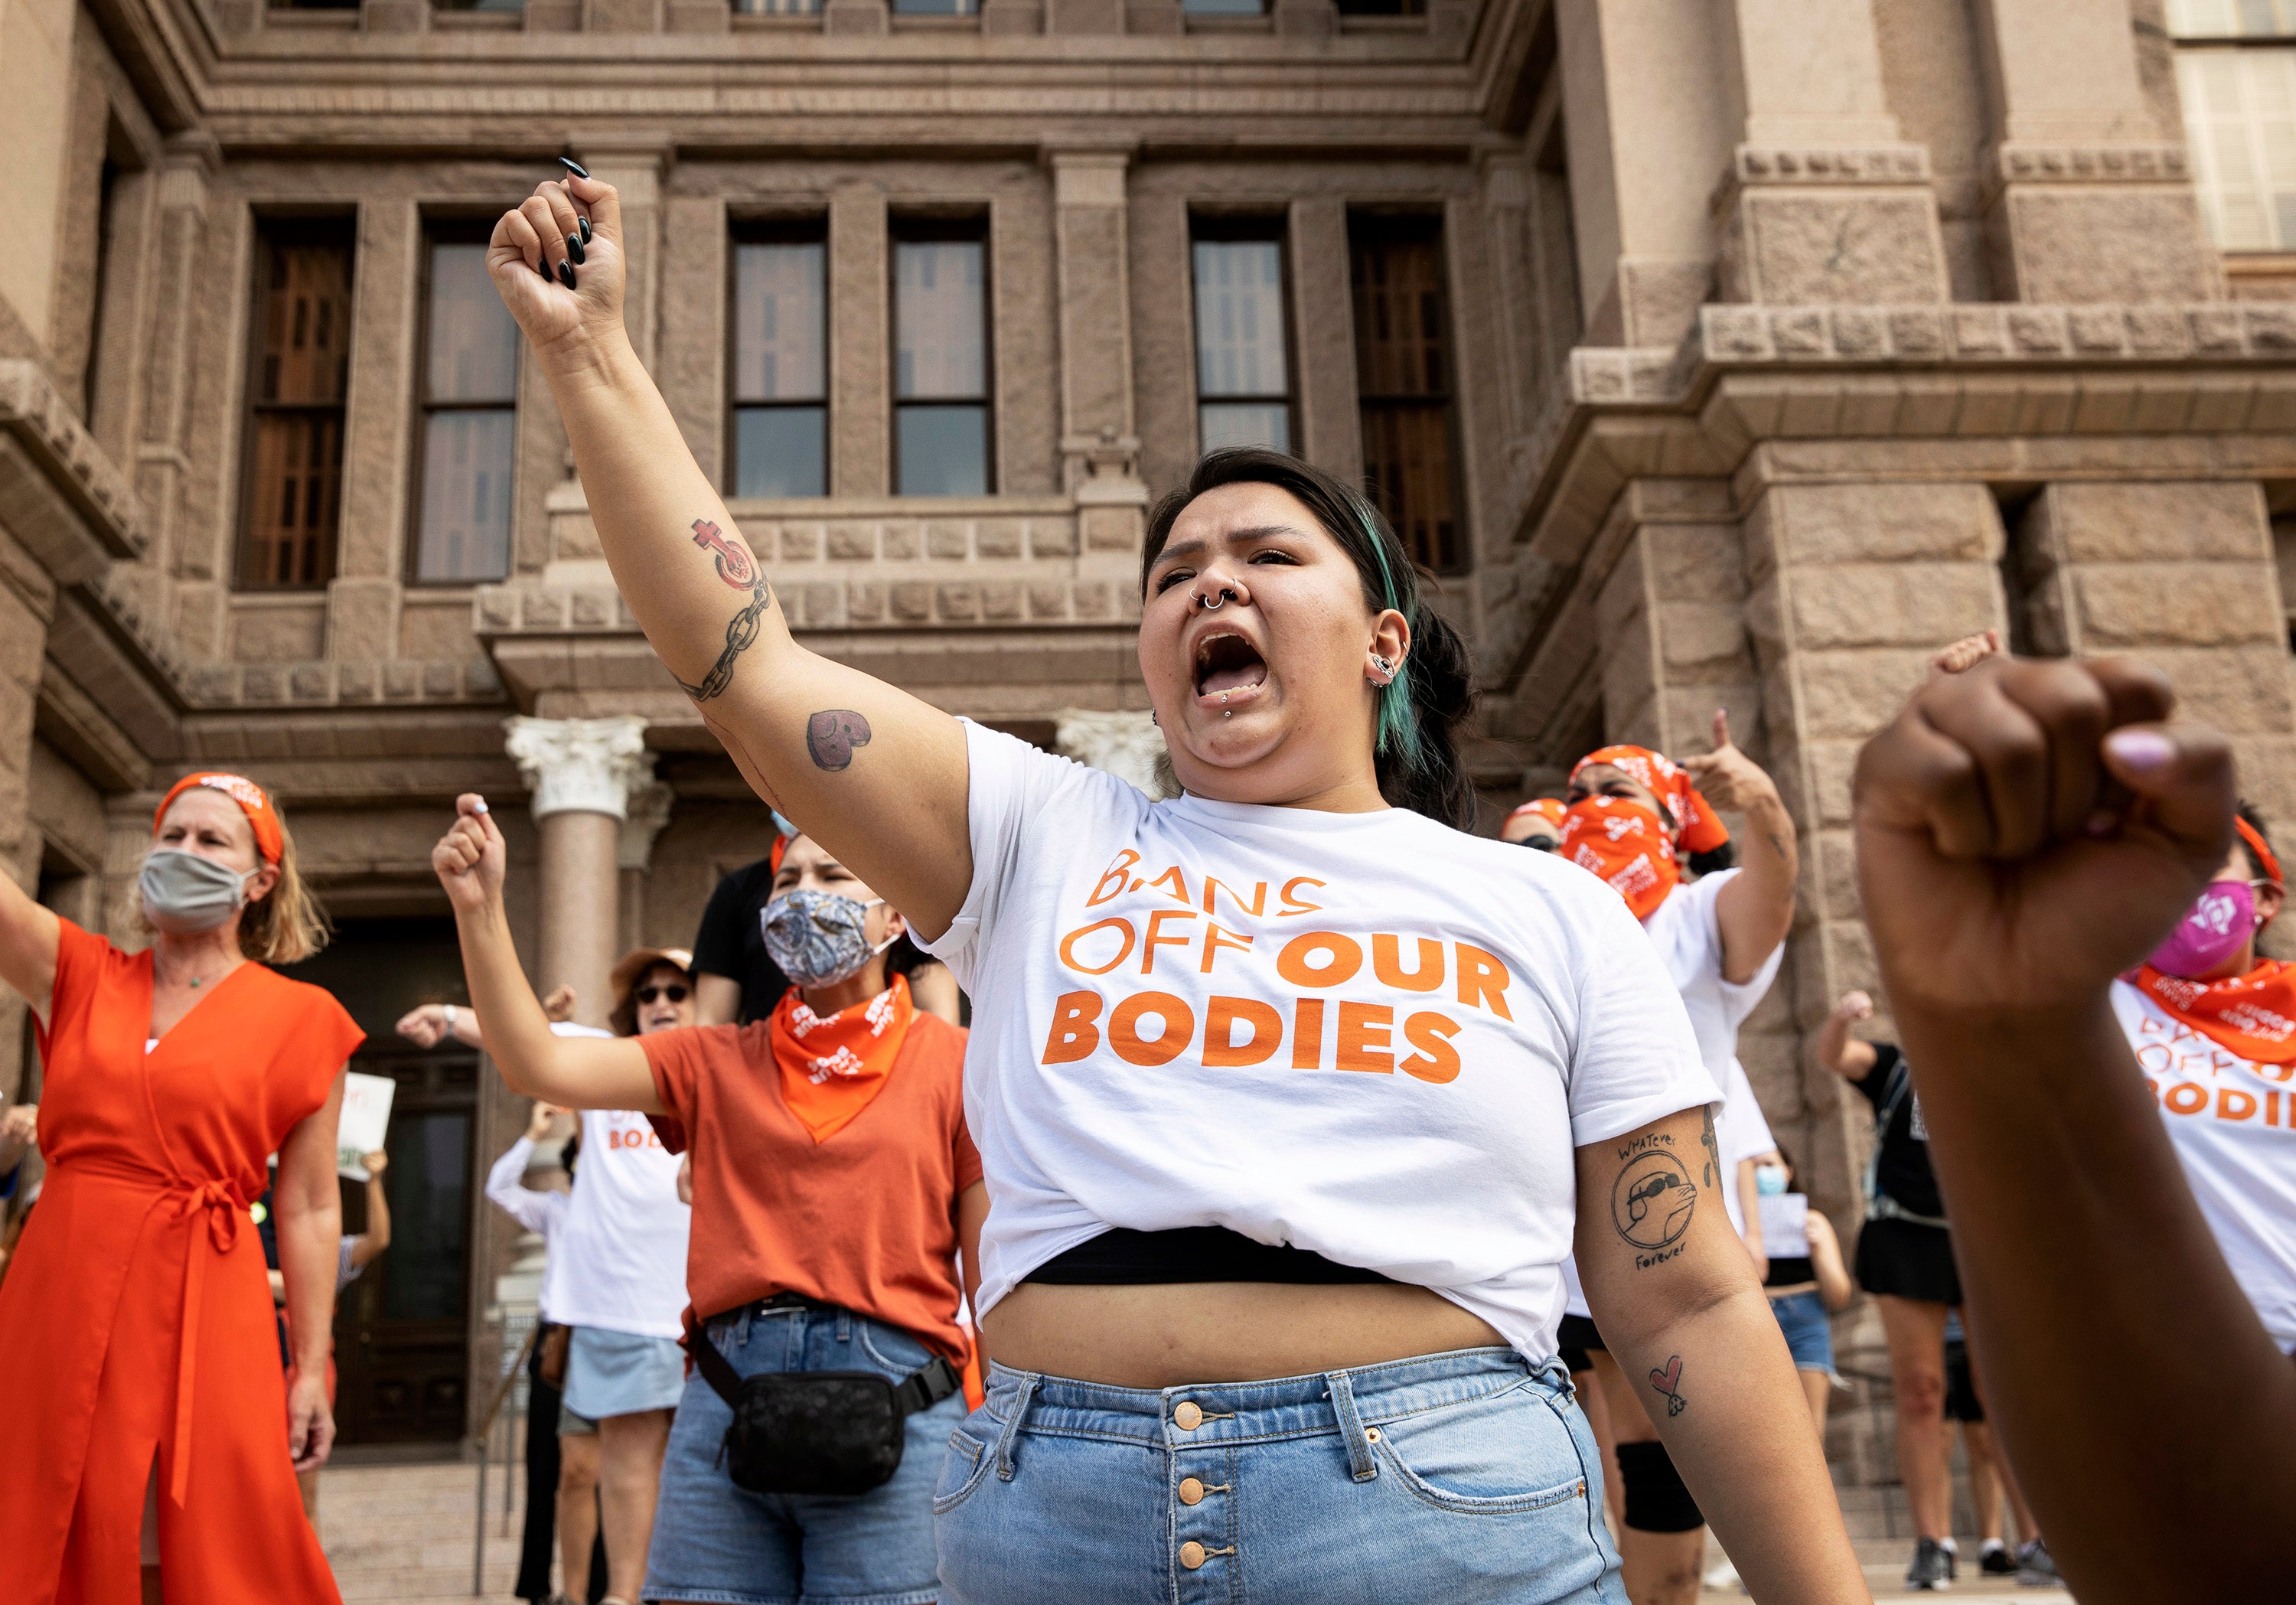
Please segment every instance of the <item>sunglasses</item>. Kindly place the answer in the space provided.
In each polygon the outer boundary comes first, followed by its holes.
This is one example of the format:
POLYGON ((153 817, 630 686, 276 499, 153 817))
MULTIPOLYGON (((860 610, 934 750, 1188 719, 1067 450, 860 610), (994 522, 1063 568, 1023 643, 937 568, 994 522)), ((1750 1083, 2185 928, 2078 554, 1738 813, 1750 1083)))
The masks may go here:
POLYGON ((1520 844, 1537 851, 1553 853, 1559 851, 1559 838, 1531 837, 1526 839, 1520 844))
POLYGON ((689 988, 683 985, 673 984, 666 986, 645 986, 636 990, 633 996, 639 1004, 649 1004, 665 999, 672 1004, 684 1002, 689 995, 689 988))

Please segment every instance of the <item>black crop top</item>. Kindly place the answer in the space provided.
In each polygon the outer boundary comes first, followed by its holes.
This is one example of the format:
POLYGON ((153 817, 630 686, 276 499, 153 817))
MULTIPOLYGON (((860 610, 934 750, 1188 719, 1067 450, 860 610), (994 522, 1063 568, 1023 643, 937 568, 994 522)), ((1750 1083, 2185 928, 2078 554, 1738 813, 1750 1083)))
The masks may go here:
POLYGON ((1369 1269, 1342 1265, 1312 1251, 1286 1245, 1266 1245, 1224 1227, 1201 1226, 1152 1232, 1112 1228, 1059 1255, 1031 1271, 1024 1281, 1053 1285, 1143 1285, 1188 1282, 1256 1282, 1297 1284, 1341 1284, 1382 1282, 1392 1280, 1369 1269))

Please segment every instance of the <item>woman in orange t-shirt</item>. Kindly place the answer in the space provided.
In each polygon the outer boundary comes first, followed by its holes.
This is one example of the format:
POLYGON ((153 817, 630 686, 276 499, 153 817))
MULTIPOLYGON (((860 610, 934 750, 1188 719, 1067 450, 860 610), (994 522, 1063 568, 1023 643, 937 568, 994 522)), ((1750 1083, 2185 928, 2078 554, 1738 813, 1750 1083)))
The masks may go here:
POLYGON ((522 972, 502 913, 503 839, 480 798, 467 795, 432 861, 455 909, 471 994, 491 1052, 512 1088, 571 1107, 630 1109, 676 1117, 690 1137, 693 1215, 687 1275, 689 1350, 718 1372, 873 1372, 903 1388, 911 1408, 899 1429, 905 1450, 890 1480, 854 1496, 748 1493, 733 1483, 722 1447, 732 1413, 708 1375, 690 1377, 671 1430, 644 1596, 650 1602, 811 1596, 928 1601, 939 1593, 931 1498, 942 1446, 966 1411, 958 1380, 971 1347, 959 1322, 959 1247, 970 1294, 988 1197, 962 1108, 963 1030, 914 1007, 904 978, 886 975, 884 952, 906 929, 902 917, 808 837, 787 842, 764 914, 767 946, 794 984, 768 1020, 609 1040, 554 1036, 522 972))
POLYGON ((10 1381, 12 1430, 32 1452, 0 1456, 0 1548, 16 1605, 123 1605, 161 1598, 214 1605, 338 1601, 337 1588, 297 1492, 296 1473, 326 1461, 334 1430, 324 1388, 340 1239, 335 1145, 344 1067, 363 1036, 332 995, 266 967, 306 957, 325 939, 321 918, 296 872, 293 845, 262 789, 237 775, 201 773, 181 781, 162 802, 138 886, 156 946, 132 955, 34 904, 0 876, 0 974, 34 1009, 45 1073, 38 1138, 47 1165, 42 1200, 0 1296, 0 1374, 10 1381), (296 1380, 283 1380, 263 1251, 248 1211, 277 1151, 277 1237, 295 1345, 296 1380))

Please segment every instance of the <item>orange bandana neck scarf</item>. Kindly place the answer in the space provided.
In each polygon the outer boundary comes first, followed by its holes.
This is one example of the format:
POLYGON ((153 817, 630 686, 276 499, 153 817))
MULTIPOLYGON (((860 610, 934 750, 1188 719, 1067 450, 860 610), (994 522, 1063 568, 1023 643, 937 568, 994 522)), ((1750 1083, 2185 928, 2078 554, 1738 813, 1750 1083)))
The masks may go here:
POLYGON ((1688 854, 1709 852, 1728 842, 1728 832, 1704 798, 1693 787, 1687 773, 1663 755, 1644 747, 1617 745, 1595 749, 1578 761, 1570 773, 1572 780, 1590 766, 1613 766, 1644 786, 1662 802, 1673 817, 1672 840, 1688 854))
POLYGON ((906 978, 896 974, 884 992, 825 1018, 816 1015, 803 1001, 797 987, 788 989, 770 1018, 770 1038, 786 1104, 818 1144, 825 1141, 859 1115, 884 1087, 915 1012, 906 978))
POLYGON ((1558 848, 1558 855, 1600 877, 1622 897, 1638 921, 1648 920, 1679 882, 1679 868, 1671 838, 1658 813, 1628 798, 1594 796, 1575 803, 1566 812, 1558 848))
POLYGON ((2164 974, 2147 963, 2134 974, 2133 982, 2168 1014, 2204 1035, 2227 1051, 2250 1062, 2279 1064, 2296 1061, 2296 965, 2267 959, 2242 977, 2213 981, 2189 980, 2164 974))

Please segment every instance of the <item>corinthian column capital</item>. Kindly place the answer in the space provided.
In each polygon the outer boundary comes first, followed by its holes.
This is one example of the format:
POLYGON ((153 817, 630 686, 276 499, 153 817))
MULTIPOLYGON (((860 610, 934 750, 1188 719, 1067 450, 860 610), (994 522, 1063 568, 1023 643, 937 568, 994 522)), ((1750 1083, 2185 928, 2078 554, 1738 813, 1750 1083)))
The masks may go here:
POLYGON ((636 715, 590 719, 545 719, 515 716, 504 721, 506 752, 517 764, 531 791, 533 814, 537 820, 567 812, 591 812, 626 821, 632 795, 652 781, 652 760, 644 749, 644 719, 636 715))

